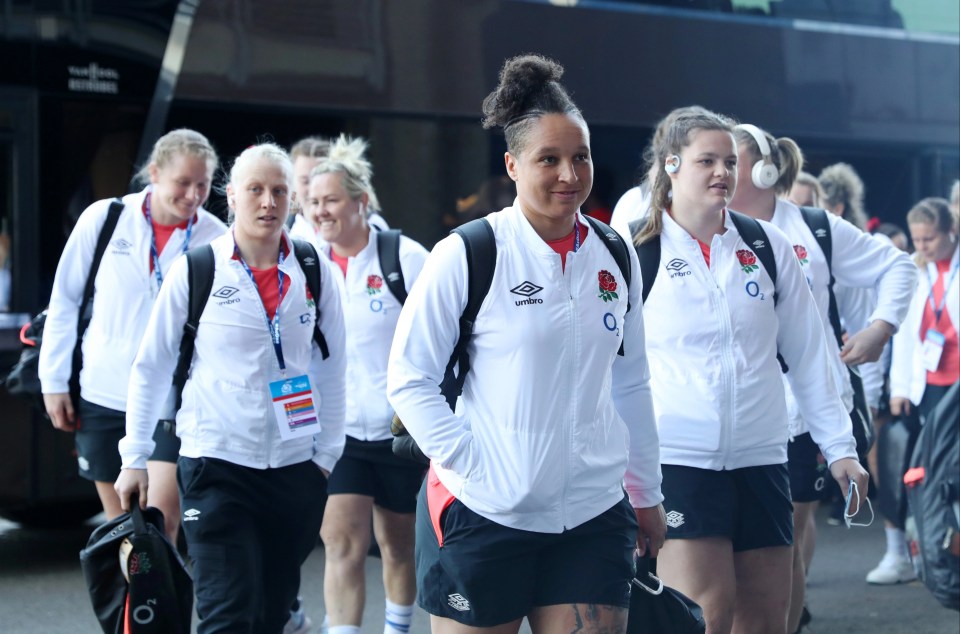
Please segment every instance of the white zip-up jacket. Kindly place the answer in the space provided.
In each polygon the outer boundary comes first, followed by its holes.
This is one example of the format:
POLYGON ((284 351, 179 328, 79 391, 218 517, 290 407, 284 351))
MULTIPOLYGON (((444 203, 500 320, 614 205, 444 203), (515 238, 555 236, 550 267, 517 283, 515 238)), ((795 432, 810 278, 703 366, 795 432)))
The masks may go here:
MULTIPOLYGON (((389 290, 377 253, 378 230, 370 230, 368 244, 355 256, 350 256, 345 279, 337 265, 333 265, 342 303, 346 333, 346 417, 345 428, 347 436, 366 441, 391 440, 390 422, 394 411, 387 399, 387 364, 391 345, 402 306, 389 290)), ((428 254, 421 244, 401 235, 399 253, 405 288, 409 293, 423 266, 428 254)), ((331 247, 327 246, 323 252, 329 257, 331 247)))
MULTIPOLYGON (((861 318, 865 318, 864 326, 879 318, 898 328, 906 314, 911 290, 915 283, 915 268, 908 256, 892 245, 883 243, 836 215, 827 212, 827 218, 830 225, 832 248, 832 271, 837 284, 841 287, 876 290, 876 302, 861 318)), ((853 407, 853 392, 847 368, 840 358, 839 348, 829 318, 829 292, 830 270, 825 255, 798 207, 789 201, 778 199, 771 222, 789 238, 814 298, 824 328, 829 352, 828 359, 848 413, 853 407)), ((810 430, 789 386, 789 373, 782 378, 786 387, 791 437, 810 430)))
MULTIPOLYGON (((268 384, 282 378, 258 290, 234 254, 233 234, 227 233, 211 243, 216 258, 212 290, 198 324, 193 361, 176 422, 182 456, 216 458, 257 469, 282 467, 312 459, 326 470, 332 470, 343 449, 345 345, 343 319, 333 271, 322 256, 318 259, 321 268, 320 325, 331 354, 325 361, 313 340, 315 317, 314 298, 310 297, 304 274, 284 233, 289 252, 280 268, 288 285, 278 309, 282 346, 287 378, 308 374, 321 431, 316 435, 281 441, 268 384)), ((154 447, 152 436, 167 393, 156 388, 171 382, 188 313, 189 285, 186 259, 176 261, 163 286, 132 369, 127 407, 126 436, 119 445, 123 468, 143 468, 154 447)))
POLYGON ((769 239, 777 264, 777 302, 775 306, 773 280, 737 231, 729 214, 725 214, 726 233, 712 237, 709 268, 696 241, 665 212, 661 237, 661 268, 643 309, 649 336, 647 346, 663 463, 716 470, 785 463, 787 459, 788 420, 780 367, 776 358, 778 348, 789 368, 788 378, 813 437, 829 462, 857 455, 848 411, 841 399, 831 370, 823 323, 788 238, 772 224, 760 221, 769 239))
MULTIPOLYGON (((156 278, 150 268, 152 229, 142 210, 145 197, 152 187, 148 187, 142 191, 122 197, 125 205, 103 257, 96 277, 91 319, 82 343, 83 366, 80 375, 81 397, 88 401, 114 410, 125 411, 129 374, 158 292, 156 278)), ((50 300, 39 361, 39 375, 43 393, 67 393, 70 378, 79 309, 98 239, 112 200, 96 201, 82 213, 66 244, 58 265, 50 300)), ((213 215, 200 208, 191 231, 190 248, 206 244, 227 231, 225 225, 213 215)), ((165 280, 174 261, 182 255, 186 231, 177 227, 159 256, 160 266, 165 280)))
MULTIPOLYGON (((919 271, 917 287, 912 297, 908 312, 900 331, 893 339, 893 347, 890 377, 890 389, 891 397, 907 398, 916 405, 920 405, 926 386, 926 371, 923 361, 921 333, 921 324, 925 305, 929 302, 931 284, 936 281, 938 274, 935 263, 929 262, 919 271)), ((960 333, 960 274, 954 276, 949 288, 946 292, 945 312, 951 321, 955 330, 960 333)), ((960 249, 955 249, 947 275, 960 264, 960 249)))
POLYGON ((590 230, 577 252, 568 254, 564 271, 558 254, 538 236, 515 202, 513 206, 487 216, 496 236, 497 262, 490 289, 481 305, 468 349, 472 366, 466 378, 456 414, 451 412, 438 387, 460 332, 458 321, 469 298, 464 242, 454 234, 435 246, 401 313, 390 356, 387 397, 449 491, 473 511, 506 527, 556 534, 598 516, 622 499, 624 485, 634 507, 647 509, 661 502, 658 446, 645 353, 638 264, 634 251, 629 249, 633 274, 629 288, 602 238, 590 230), (617 297, 600 288, 600 276, 617 297), (617 356, 622 339, 626 356, 617 356))

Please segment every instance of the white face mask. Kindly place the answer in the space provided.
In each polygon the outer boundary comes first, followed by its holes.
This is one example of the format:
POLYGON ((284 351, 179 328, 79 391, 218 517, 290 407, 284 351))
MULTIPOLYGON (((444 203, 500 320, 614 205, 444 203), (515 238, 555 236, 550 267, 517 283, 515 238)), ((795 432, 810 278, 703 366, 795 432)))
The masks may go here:
POLYGON ((861 509, 859 503, 858 486, 855 481, 851 480, 849 484, 848 492, 846 497, 844 511, 844 520, 848 529, 853 526, 868 527, 874 522, 874 512, 872 508, 872 504, 869 498, 865 498, 866 505, 870 513, 870 519, 866 524, 852 521, 854 517, 858 515, 861 509), (852 513, 848 513, 851 501, 856 502, 856 508, 852 513))

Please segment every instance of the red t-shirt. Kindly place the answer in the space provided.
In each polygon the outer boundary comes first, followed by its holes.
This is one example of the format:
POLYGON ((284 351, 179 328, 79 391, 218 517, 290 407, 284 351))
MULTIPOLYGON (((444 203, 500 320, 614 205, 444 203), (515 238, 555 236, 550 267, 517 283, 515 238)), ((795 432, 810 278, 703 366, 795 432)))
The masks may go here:
MULTIPOLYGON (((562 268, 565 269, 565 260, 567 253, 574 250, 576 235, 576 228, 566 236, 556 240, 546 241, 549 246, 557 253, 561 256, 562 268)), ((580 241, 581 245, 586 238, 588 231, 588 226, 578 223, 580 230, 580 241)))
MULTIPOLYGON (((282 298, 279 293, 278 264, 264 269, 249 267, 255 281, 259 295, 267 312, 268 318, 273 319, 282 298)), ((283 296, 285 296, 290 286, 289 276, 284 275, 283 296)), ((285 259, 290 255, 285 243, 282 244, 285 259)), ((234 255, 235 260, 238 257, 234 255)))
POLYGON ((702 254, 705 260, 708 269, 710 265, 710 256, 711 250, 710 245, 696 238, 702 254))
MULTIPOLYGON (((162 225, 157 223, 151 216, 151 223, 155 239, 158 256, 162 253, 172 234, 178 228, 186 230, 191 220, 189 219, 174 225, 162 225)), ((150 272, 152 273, 154 269, 154 261, 152 255, 148 258, 150 272)), ((145 198, 142 210, 146 218, 146 211, 147 199, 145 198)))
POLYGON ((333 262, 338 265, 338 266, 346 277, 349 257, 342 257, 336 254, 336 252, 331 248, 330 254, 333 262))
MULTIPOLYGON (((925 341, 928 330, 933 329, 944 335, 944 344, 937 370, 933 372, 928 371, 926 381, 927 385, 944 386, 950 386, 960 380, 960 344, 957 331, 954 327, 945 305, 938 321, 928 295, 921 321, 920 334, 921 341, 925 341)), ((950 268, 951 258, 935 262, 938 274, 933 286, 933 302, 935 306, 939 307, 943 301, 945 290, 945 285, 950 276, 950 268)))

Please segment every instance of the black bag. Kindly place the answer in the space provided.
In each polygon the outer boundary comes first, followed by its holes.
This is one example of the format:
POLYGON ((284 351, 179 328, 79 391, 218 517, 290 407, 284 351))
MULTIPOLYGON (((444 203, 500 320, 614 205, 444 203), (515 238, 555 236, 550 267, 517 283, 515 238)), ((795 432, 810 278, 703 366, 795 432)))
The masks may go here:
POLYGON ((193 607, 193 582, 182 558, 163 533, 163 514, 151 506, 141 512, 136 496, 131 496, 131 512, 122 515, 97 528, 90 536, 87 546, 80 553, 81 566, 95 613, 105 634, 190 634, 193 607), (124 558, 129 579, 128 583, 121 568, 121 544, 126 552, 124 558))
POLYGON ((678 591, 668 587, 656 576, 656 559, 648 556, 636 558, 637 573, 632 582, 633 586, 628 617, 627 634, 705 634, 706 628, 702 608, 695 602, 678 591))
MULTIPOLYGON (((43 412, 42 390, 38 374, 38 363, 47 313, 45 309, 23 326, 20 337, 24 346, 19 359, 8 373, 3 382, 9 393, 30 399, 43 412)), ((124 203, 116 198, 110 205, 104 224, 101 229, 79 308, 76 341, 73 353, 73 358, 69 389, 76 411, 80 391, 79 375, 82 364, 82 341, 92 313, 92 303, 95 287, 95 281, 99 266, 124 207, 124 203)))
POLYGON ((878 487, 878 501, 880 513, 889 521, 902 530, 904 526, 907 509, 906 495, 903 482, 903 477, 909 467, 920 428, 919 416, 913 408, 912 415, 892 420, 880 428, 877 439, 878 487))

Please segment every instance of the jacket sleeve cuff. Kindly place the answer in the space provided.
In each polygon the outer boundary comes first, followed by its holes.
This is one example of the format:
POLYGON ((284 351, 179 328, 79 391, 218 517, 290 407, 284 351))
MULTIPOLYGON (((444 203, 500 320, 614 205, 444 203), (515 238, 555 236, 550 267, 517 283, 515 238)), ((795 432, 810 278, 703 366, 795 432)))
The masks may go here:
POLYGON ((852 438, 848 441, 843 441, 832 444, 827 447, 821 449, 829 467, 838 460, 846 458, 851 458, 858 461, 855 442, 852 438))
POLYGON ((868 325, 877 320, 881 320, 891 325, 893 329, 893 334, 896 334, 899 330, 901 322, 897 317, 894 311, 878 308, 870 317, 867 323, 868 325))
POLYGON ((121 469, 140 469, 145 470, 147 466, 148 455, 136 454, 138 455, 126 455, 122 456, 122 462, 121 469))
POLYGON ((328 472, 332 472, 340 456, 327 453, 317 453, 312 458, 313 462, 328 472))
POLYGON ((658 506, 664 499, 659 486, 655 488, 641 489, 627 487, 626 489, 632 508, 650 508, 658 506))
POLYGON ((69 392, 69 380, 49 379, 41 379, 41 392, 44 394, 60 394, 69 392))

